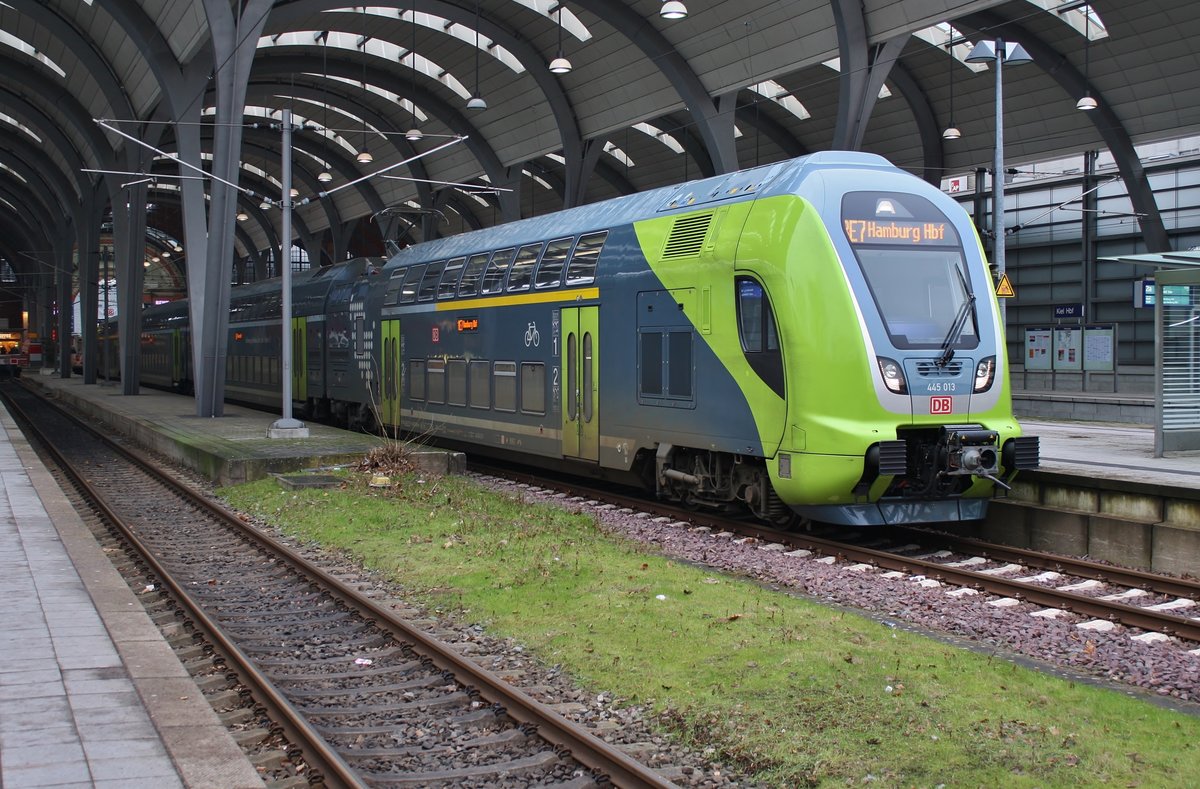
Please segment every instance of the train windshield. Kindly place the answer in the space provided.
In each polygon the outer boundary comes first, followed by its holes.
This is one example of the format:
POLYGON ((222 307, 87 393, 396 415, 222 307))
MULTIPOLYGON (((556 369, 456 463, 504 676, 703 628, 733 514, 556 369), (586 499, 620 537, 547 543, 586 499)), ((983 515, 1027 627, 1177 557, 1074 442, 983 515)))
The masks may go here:
POLYGON ((970 281, 958 235, 948 218, 925 198, 914 195, 877 192, 854 192, 843 198, 843 227, 894 347, 906 349, 973 348, 978 345, 978 322, 971 303, 970 281))

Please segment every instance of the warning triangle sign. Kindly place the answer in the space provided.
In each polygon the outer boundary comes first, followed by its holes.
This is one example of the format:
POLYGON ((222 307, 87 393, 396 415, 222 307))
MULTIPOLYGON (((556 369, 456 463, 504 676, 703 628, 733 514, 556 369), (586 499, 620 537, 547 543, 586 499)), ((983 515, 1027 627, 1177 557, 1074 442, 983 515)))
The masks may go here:
POLYGON ((1006 298, 1010 298, 1015 297, 1015 291, 1008 277, 1007 273, 1003 273, 996 289, 996 293, 997 297, 1006 298))

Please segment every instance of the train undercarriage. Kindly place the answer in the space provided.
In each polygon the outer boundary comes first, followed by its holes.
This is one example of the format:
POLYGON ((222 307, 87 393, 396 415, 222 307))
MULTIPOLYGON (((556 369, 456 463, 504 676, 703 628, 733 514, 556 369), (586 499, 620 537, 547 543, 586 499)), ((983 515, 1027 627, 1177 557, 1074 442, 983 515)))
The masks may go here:
POLYGON ((744 455, 660 444, 653 460, 654 491, 661 498, 678 501, 689 507, 725 511, 743 509, 761 520, 780 525, 791 523, 795 514, 779 497, 770 482, 770 477, 763 459, 744 455))

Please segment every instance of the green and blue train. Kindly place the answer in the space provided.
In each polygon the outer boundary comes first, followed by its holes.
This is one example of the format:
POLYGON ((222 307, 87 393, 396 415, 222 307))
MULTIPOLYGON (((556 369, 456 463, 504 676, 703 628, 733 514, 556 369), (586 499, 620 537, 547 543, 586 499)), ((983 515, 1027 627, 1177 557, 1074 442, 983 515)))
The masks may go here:
MULTIPOLYGON (((801 518, 845 524, 873 525, 979 519, 998 486, 1039 462, 1037 437, 1023 436, 1012 409, 1001 319, 983 250, 967 214, 939 190, 872 154, 825 152, 411 246, 388 259, 360 259, 299 274, 294 277, 292 388, 296 411, 306 418, 330 417, 348 426, 424 435, 466 450, 597 476, 635 479, 661 496, 699 507, 746 510, 773 523, 801 518)), ((278 407, 280 384, 279 280, 233 289, 225 381, 230 398, 278 407)), ((141 380, 187 390, 190 384, 185 302, 145 310, 141 380)))

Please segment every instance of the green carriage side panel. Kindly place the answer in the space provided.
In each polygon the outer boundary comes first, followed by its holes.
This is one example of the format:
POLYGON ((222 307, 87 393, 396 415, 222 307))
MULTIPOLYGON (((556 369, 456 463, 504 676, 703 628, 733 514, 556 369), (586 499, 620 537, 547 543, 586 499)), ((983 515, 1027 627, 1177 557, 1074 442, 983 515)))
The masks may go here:
MULTIPOLYGON (((785 369, 787 388, 782 398, 749 367, 740 342, 734 283, 736 276, 749 276, 763 283, 772 308, 786 360, 790 363, 796 338, 812 334, 796 321, 790 306, 795 300, 792 266, 787 265, 790 255, 816 259, 821 253, 798 253, 796 224, 803 221, 822 231, 819 218, 801 198, 785 196, 744 202, 707 210, 638 222, 636 228, 641 246, 656 275, 667 289, 696 288, 704 297, 684 304, 683 311, 718 361, 733 378, 753 417, 764 457, 774 457, 781 445, 791 445, 787 398, 794 396, 793 370, 785 369), (695 256, 679 256, 676 228, 696 225, 705 216, 712 217, 695 256)), ((798 319, 807 325, 808 316, 798 319)), ((828 249, 827 241, 818 250, 828 249)))
POLYGON ((748 231, 739 252, 739 269, 752 267, 757 270, 774 299, 781 341, 789 367, 785 370, 790 410, 788 429, 782 444, 785 449, 823 455, 851 455, 859 462, 867 445, 882 438, 893 438, 897 416, 884 412, 874 393, 864 327, 828 230, 816 208, 799 197, 777 197, 758 201, 747 223, 748 231), (868 437, 872 430, 886 426, 888 435, 868 437))
POLYGON ((896 415, 884 413, 874 394, 860 317, 823 219, 813 205, 800 196, 780 195, 693 213, 650 220, 635 225, 643 249, 654 271, 667 288, 693 286, 711 291, 711 309, 705 312, 702 301, 684 304, 685 314, 739 388, 751 413, 778 492, 785 500, 816 497, 832 504, 853 500, 848 493, 862 472, 863 453, 873 441, 895 438, 896 415), (763 285, 771 305, 784 354, 785 397, 781 397, 750 368, 741 346, 733 281, 740 276, 752 277, 763 285), (663 259, 677 222, 705 214, 713 216, 697 259, 663 259), (791 476, 778 478, 778 452, 790 453, 791 476))
POLYGON ((597 462, 599 458, 599 413, 598 408, 599 310, 597 306, 563 308, 561 312, 562 350, 561 368, 565 375, 562 414, 562 456, 597 462))
POLYGON ((292 400, 303 401, 307 400, 307 382, 308 378, 306 365, 307 357, 307 317, 291 317, 292 346, 292 362, 291 366, 292 388, 292 400))

